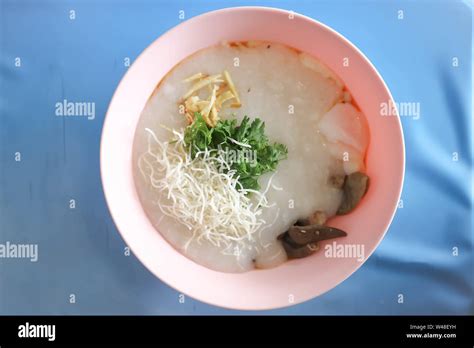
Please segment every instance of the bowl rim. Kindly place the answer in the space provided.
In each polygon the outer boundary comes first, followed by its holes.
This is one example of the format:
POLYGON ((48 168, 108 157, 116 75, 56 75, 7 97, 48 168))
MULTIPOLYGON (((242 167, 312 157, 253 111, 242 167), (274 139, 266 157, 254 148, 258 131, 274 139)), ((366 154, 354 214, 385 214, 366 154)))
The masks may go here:
POLYGON ((295 305, 304 303, 322 295, 338 286, 353 274, 366 262, 379 246, 388 231, 397 211, 397 205, 401 197, 404 185, 406 162, 406 152, 404 134, 401 119, 399 115, 398 107, 384 79, 374 65, 362 51, 348 39, 337 31, 329 26, 315 19, 300 13, 296 11, 267 6, 231 6, 205 12, 183 21, 162 33, 154 40, 135 58, 133 63, 122 77, 111 98, 104 118, 100 141, 100 173, 103 191, 106 203, 111 217, 118 231, 126 244, 130 249, 134 255, 147 270, 168 286, 183 294, 206 304, 232 310, 261 311, 290 307, 295 305), (400 184, 397 191, 397 203, 394 207, 389 220, 387 220, 383 229, 383 233, 380 233, 372 250, 368 253, 363 262, 361 262, 348 274, 343 277, 333 286, 321 292, 317 295, 291 303, 253 308, 242 306, 222 303, 217 301, 213 301, 210 297, 204 297, 189 293, 172 285, 169 281, 156 274, 154 270, 150 268, 139 253, 135 253, 130 242, 130 235, 121 231, 121 227, 116 223, 117 220, 114 212, 111 208, 109 195, 105 183, 104 171, 103 170, 105 154, 104 147, 104 135, 111 117, 109 117, 111 107, 115 102, 117 95, 127 80, 127 77, 133 73, 133 67, 137 61, 147 54, 151 47, 162 41, 164 37, 179 29, 182 25, 188 25, 196 21, 200 21, 208 17, 232 11, 260 11, 277 13, 282 14, 292 14, 300 19, 320 27, 334 35, 362 57, 365 62, 381 83, 390 101, 392 101, 396 112, 395 116, 400 133, 401 159, 401 173, 400 184))

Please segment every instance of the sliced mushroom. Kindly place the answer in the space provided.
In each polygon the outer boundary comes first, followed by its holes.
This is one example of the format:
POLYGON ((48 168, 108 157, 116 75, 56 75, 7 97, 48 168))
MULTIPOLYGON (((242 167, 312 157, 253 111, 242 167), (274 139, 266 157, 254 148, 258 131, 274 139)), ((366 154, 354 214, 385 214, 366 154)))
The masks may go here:
POLYGON ((294 243, 290 240, 289 241, 288 235, 284 235, 286 236, 282 238, 282 243, 288 258, 303 258, 310 255, 319 249, 319 246, 315 243, 310 243, 302 246, 294 243))
POLYGON ((298 245, 305 245, 309 243, 313 243, 329 239, 347 236, 347 233, 339 229, 331 227, 320 225, 309 225, 307 226, 292 226, 288 231, 288 238, 293 242, 298 245))
POLYGON ((357 205, 367 191, 369 186, 369 177, 365 174, 361 172, 356 172, 347 176, 344 182, 343 191, 343 195, 342 202, 337 212, 337 215, 343 215, 348 213, 352 211, 357 205))

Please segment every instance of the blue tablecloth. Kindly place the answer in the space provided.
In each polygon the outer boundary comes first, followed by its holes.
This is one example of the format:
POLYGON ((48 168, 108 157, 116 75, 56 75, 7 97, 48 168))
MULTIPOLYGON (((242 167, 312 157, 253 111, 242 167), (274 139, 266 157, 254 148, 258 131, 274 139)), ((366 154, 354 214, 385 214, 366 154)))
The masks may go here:
POLYGON ((186 19, 217 8, 246 5, 263 5, 293 10, 319 20, 343 34, 363 51, 379 70, 398 102, 420 103, 421 117, 402 116, 407 156, 403 203, 381 245, 359 271, 331 291, 310 301, 289 308, 266 312, 273 314, 473 314, 473 298, 472 155, 472 7, 461 1, 203 1, 0 1, 0 243, 38 243, 38 260, 0 258, 0 314, 234 314, 240 312, 221 309, 187 298, 180 304, 179 293, 156 278, 132 255, 124 255, 124 244, 111 219, 104 199, 99 172, 99 143, 105 113, 114 90, 127 69, 126 58, 132 60, 157 37, 180 22, 179 11, 183 9, 186 19), (55 103, 63 100, 96 102, 95 119, 55 117, 55 103))

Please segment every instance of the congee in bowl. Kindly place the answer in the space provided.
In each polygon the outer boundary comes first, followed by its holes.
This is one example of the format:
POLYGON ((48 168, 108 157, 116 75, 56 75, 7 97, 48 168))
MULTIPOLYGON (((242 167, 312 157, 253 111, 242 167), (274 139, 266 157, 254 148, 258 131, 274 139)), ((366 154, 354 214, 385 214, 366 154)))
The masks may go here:
POLYGON ((195 262, 211 269, 223 272, 240 272, 275 267, 290 259, 308 257, 318 252, 320 241, 344 237, 352 232, 331 227, 331 216, 352 213, 369 188, 369 178, 365 173, 365 156, 370 136, 366 120, 343 81, 324 64, 308 54, 275 42, 247 41, 243 42, 227 42, 198 51, 177 64, 159 83, 142 112, 135 133, 133 148, 133 174, 138 195, 144 210, 157 231, 180 252, 195 262))

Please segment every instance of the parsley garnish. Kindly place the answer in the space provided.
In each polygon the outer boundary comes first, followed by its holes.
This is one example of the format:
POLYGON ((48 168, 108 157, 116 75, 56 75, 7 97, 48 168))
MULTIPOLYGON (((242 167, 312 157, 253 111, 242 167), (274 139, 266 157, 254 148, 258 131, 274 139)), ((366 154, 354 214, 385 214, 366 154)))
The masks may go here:
POLYGON ((256 190, 261 189, 257 179, 265 173, 275 171, 279 162, 287 157, 288 150, 285 145, 278 143, 270 144, 268 138, 265 133, 265 124, 261 119, 257 118, 251 121, 249 117, 245 116, 239 126, 236 119, 228 120, 219 120, 214 128, 209 127, 201 115, 197 112, 194 118, 194 122, 186 128, 184 140, 193 157, 195 157, 198 151, 210 150, 211 151, 223 151, 227 154, 240 154, 242 159, 228 162, 231 170, 235 170, 242 188, 256 190))

